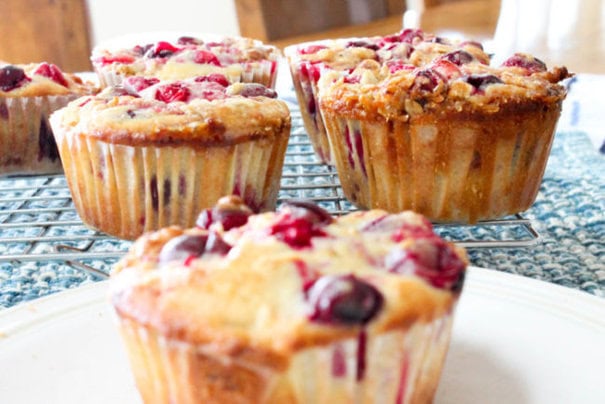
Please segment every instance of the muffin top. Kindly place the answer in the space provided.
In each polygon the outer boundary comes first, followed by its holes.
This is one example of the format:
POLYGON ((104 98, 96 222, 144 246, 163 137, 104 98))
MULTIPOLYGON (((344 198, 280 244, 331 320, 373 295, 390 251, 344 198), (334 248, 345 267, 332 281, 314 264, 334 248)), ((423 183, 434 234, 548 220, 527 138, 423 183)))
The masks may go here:
POLYGON ((481 44, 471 41, 455 41, 425 33, 419 30, 406 29, 397 34, 385 37, 366 38, 306 44, 288 50, 287 55, 295 55, 300 71, 317 81, 321 78, 320 87, 320 102, 323 108, 358 118, 373 118, 381 116, 387 119, 406 119, 410 116, 432 110, 470 113, 477 111, 494 113, 503 108, 534 107, 538 104, 560 102, 566 95, 565 89, 559 82, 571 76, 565 67, 558 67, 548 70, 543 62, 529 54, 517 53, 506 60, 499 66, 490 66, 490 56, 485 53, 481 44))
POLYGON ((450 313, 462 287, 467 262, 465 252, 436 236, 430 223, 420 215, 410 212, 391 214, 378 210, 352 213, 335 219, 322 209, 306 201, 285 202, 278 211, 253 215, 238 197, 224 197, 213 209, 202 212, 194 229, 171 227, 141 237, 112 271, 111 299, 119 315, 149 327, 163 335, 196 344, 209 344, 209 349, 226 350, 235 356, 249 356, 250 360, 279 362, 298 349, 354 336, 362 329, 375 333, 407 328, 417 322, 428 322, 450 313))
POLYGON ((79 98, 51 116, 51 123, 64 128, 73 134, 96 137, 115 144, 169 146, 184 144, 191 146, 229 145, 261 137, 277 136, 290 127, 289 109, 283 101, 277 100, 275 91, 257 83, 240 83, 230 84, 225 76, 218 74, 205 75, 184 80, 164 81, 155 78, 135 76, 127 78, 121 86, 107 88, 96 95, 79 98))
POLYGON ((259 63, 268 61, 272 63, 272 67, 274 71, 280 54, 278 49, 253 39, 238 37, 225 37, 218 40, 205 40, 201 38, 181 37, 175 42, 164 41, 115 50, 98 48, 94 50, 91 60, 97 70, 109 70, 123 76, 139 75, 156 77, 162 79, 180 79, 217 73, 236 78, 244 71, 259 63))
POLYGON ((96 89, 92 83, 85 83, 76 75, 63 72, 56 65, 45 62, 41 63, 21 64, 12 64, 0 63, 0 96, 9 98, 77 94, 81 95, 94 93, 96 89))

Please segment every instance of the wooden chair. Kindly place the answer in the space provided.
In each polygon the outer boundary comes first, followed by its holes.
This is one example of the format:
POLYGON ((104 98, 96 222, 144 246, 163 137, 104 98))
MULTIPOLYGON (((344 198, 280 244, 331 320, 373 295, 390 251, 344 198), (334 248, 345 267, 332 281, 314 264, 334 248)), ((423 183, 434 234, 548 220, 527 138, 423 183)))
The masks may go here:
POLYGON ((2 0, 2 11, 0 15, 0 60, 12 63, 24 63, 45 61, 54 63, 66 72, 91 71, 90 59, 91 43, 88 14, 85 0, 55 0, 51 1, 31 0, 2 0))

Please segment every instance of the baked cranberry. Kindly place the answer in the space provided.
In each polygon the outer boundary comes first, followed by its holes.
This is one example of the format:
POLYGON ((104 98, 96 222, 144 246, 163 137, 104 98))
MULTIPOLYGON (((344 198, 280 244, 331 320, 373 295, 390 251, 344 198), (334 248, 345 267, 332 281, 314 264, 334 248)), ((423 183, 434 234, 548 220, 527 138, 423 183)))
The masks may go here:
POLYGON ((440 57, 440 59, 449 61, 453 63, 458 66, 472 62, 474 59, 473 55, 463 50, 455 50, 444 55, 440 57))
POLYGON ((420 40, 424 40, 424 34, 422 30, 416 29, 405 29, 400 32, 396 34, 388 36, 385 36, 382 40, 383 43, 402 42, 412 44, 416 39, 420 40))
POLYGON ((484 49, 482 44, 476 41, 464 41, 459 44, 460 47, 467 46, 473 46, 478 48, 482 50, 484 49))
POLYGON ((205 248, 205 253, 213 253, 218 254, 225 255, 231 250, 232 246, 225 242, 223 238, 217 233, 213 231, 210 231, 208 237, 205 248))
POLYGON ((465 76, 461 79, 474 87, 474 92, 483 93, 486 87, 493 84, 499 84, 504 83, 498 77, 491 74, 474 74, 465 76))
POLYGON ((298 53, 302 55, 313 54, 318 52, 323 49, 327 49, 327 46, 323 45, 311 45, 298 49, 298 53))
POLYGON ((450 79, 458 77, 461 75, 461 71, 456 64, 450 61, 445 59, 441 59, 432 64, 431 68, 445 78, 449 80, 450 79))
POLYGON ((433 92, 437 87, 440 83, 444 83, 445 79, 442 75, 437 72, 430 69, 425 69, 417 72, 412 87, 413 90, 427 92, 433 92))
POLYGON ((103 97, 108 98, 118 97, 122 96, 126 96, 139 97, 139 95, 129 92, 128 90, 121 86, 117 86, 113 87, 110 87, 106 89, 101 93, 103 97))
POLYGON ((460 290, 464 276, 465 264, 458 256, 450 245, 436 237, 419 239, 407 249, 398 248, 392 251, 385 257, 385 266, 388 271, 401 274, 414 274, 424 279, 434 286, 438 288, 448 289, 456 291, 460 290))
POLYGON ((451 41, 449 39, 437 36, 436 36, 432 38, 427 42, 449 45, 451 44, 451 41))
POLYGON ((161 262, 176 261, 184 261, 192 257, 196 258, 201 256, 204 252, 208 241, 208 235, 204 234, 198 235, 181 235, 170 240, 164 245, 159 254, 158 259, 161 262))
POLYGON ((348 42, 345 46, 346 48, 357 47, 366 48, 372 50, 378 50, 379 48, 378 44, 365 40, 356 40, 348 42))
POLYGON ((63 86, 68 87, 68 83, 60 69, 56 65, 43 62, 33 71, 33 74, 40 75, 49 78, 55 82, 63 86))
POLYGON ((160 101, 167 103, 174 102, 178 101, 185 102, 189 99, 190 94, 190 90, 185 86, 181 83, 171 83, 159 87, 155 93, 155 98, 160 101))
POLYGON ((286 243, 292 248, 298 249, 302 248, 311 247, 311 238, 325 236, 325 233, 321 229, 316 227, 313 223, 306 219, 302 218, 293 217, 289 215, 283 215, 278 222, 273 225, 269 230, 269 234, 286 243))
POLYGON ((239 94, 244 97, 258 97, 260 96, 272 98, 277 98, 277 94, 275 90, 268 88, 261 84, 255 83, 245 83, 239 94))
POLYGON ((156 78, 150 77, 132 76, 126 78, 123 83, 124 88, 132 92, 138 92, 153 85, 158 83, 160 80, 156 78))
POLYGON ((356 84, 360 83, 361 77, 357 75, 346 75, 348 76, 344 76, 343 81, 344 83, 351 84, 356 84))
POLYGON ((311 307, 310 320, 321 323, 343 325, 362 325, 366 324, 379 313, 384 303, 384 299, 382 295, 375 287, 363 280, 351 275, 340 275, 338 276, 324 276, 319 278, 310 288, 308 292, 308 301, 311 307))
POLYGON ((23 69, 12 65, 8 65, 0 68, 0 89, 3 91, 10 91, 15 89, 30 81, 30 80, 26 75, 23 69))
POLYGON ((411 71, 415 69, 415 66, 411 64, 406 63, 403 61, 398 59, 394 59, 392 60, 388 60, 385 64, 391 74, 400 71, 411 71))
POLYGON ((168 42, 161 41, 158 42, 151 48, 146 52, 145 56, 149 58, 164 58, 168 57, 181 50, 181 49, 174 46, 168 42))
POLYGON ((286 212, 293 217, 307 220, 313 224, 326 225, 332 223, 334 220, 332 216, 325 210, 316 204, 310 201, 299 199, 291 199, 285 201, 279 208, 279 212, 286 212))
POLYGON ((218 73, 214 73, 204 76, 199 76, 194 79, 195 82, 212 82, 217 83, 223 86, 224 87, 228 87, 229 83, 228 79, 223 75, 218 73))
POLYGON ((199 227, 208 230, 213 223, 221 223, 223 230, 227 231, 233 228, 242 226, 246 224, 252 212, 241 200, 240 198, 235 199, 231 199, 242 203, 220 203, 211 209, 206 209, 200 213, 195 224, 199 227))
POLYGON ((539 59, 527 54, 521 53, 515 53, 515 54, 503 62, 501 66, 514 67, 520 67, 528 70, 529 73, 542 72, 547 70, 545 63, 539 59))
POLYGON ((211 52, 204 50, 199 50, 195 53, 194 58, 194 62, 200 64, 208 64, 217 66, 221 66, 221 64, 219 60, 216 55, 211 52))
POLYGON ((182 36, 177 39, 177 44, 182 45, 198 45, 202 43, 202 41, 198 39, 188 36, 182 36))
POLYGON ((302 63, 300 67, 300 73, 303 78, 306 78, 314 82, 318 81, 320 77, 320 72, 319 67, 317 64, 307 63, 302 63))
POLYGON ((127 55, 119 55, 115 56, 105 56, 95 59, 95 62, 105 65, 108 64, 118 63, 125 64, 129 64, 134 62, 134 57, 127 55))

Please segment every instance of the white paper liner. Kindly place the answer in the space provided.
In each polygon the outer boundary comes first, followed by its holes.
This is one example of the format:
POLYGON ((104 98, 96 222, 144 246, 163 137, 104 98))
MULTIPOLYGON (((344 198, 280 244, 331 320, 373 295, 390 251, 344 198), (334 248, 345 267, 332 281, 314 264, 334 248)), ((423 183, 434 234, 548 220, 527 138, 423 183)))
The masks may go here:
POLYGON ((366 362, 362 377, 358 377, 359 339, 344 340, 324 347, 306 349, 294 355, 288 369, 282 371, 216 355, 212 346, 197 346, 166 338, 128 319, 120 319, 120 328, 138 388, 145 402, 176 402, 180 403, 223 402, 274 404, 286 402, 299 403, 331 403, 335 404, 364 403, 370 404, 393 403, 405 404, 431 402, 436 391, 449 344, 453 319, 449 314, 430 323, 417 323, 407 330, 367 336, 364 357, 366 362), (344 374, 335 376, 333 368, 334 355, 337 350, 343 353, 346 370, 344 374))
POLYGON ((350 120, 328 111, 323 111, 328 134, 330 138, 336 167, 345 197, 360 208, 377 208, 395 212, 411 209, 435 221, 471 223, 521 212, 531 207, 537 196, 554 136, 555 127, 560 111, 560 105, 551 105, 537 111, 521 111, 517 114, 500 115, 496 114, 479 122, 473 122, 468 116, 448 119, 438 115, 409 122, 393 121, 368 121, 350 120))
POLYGON ((63 170, 53 138, 51 126, 48 121, 48 117, 52 112, 65 106, 79 95, 55 95, 53 96, 19 97, 11 98, 7 97, 0 100, 0 175, 11 174, 46 174, 61 173, 63 170))
POLYGON ((221 196, 239 194, 249 206, 258 211, 270 210, 275 207, 280 183, 281 173, 288 137, 286 132, 273 137, 249 141, 231 146, 196 148, 184 146, 174 147, 138 147, 109 144, 85 135, 75 136, 57 131, 56 138, 65 169, 65 173, 76 209, 85 224, 114 236, 132 240, 145 232, 172 225, 192 227, 198 215, 203 209, 212 207, 221 196))

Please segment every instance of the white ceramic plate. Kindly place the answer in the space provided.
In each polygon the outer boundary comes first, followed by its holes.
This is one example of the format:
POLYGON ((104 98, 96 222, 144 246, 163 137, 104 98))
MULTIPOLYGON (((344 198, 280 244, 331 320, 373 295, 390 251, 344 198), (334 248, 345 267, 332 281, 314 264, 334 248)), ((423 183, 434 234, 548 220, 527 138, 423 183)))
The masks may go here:
MULTIPOLYGON (((437 404, 510 403, 520 404, 533 403, 605 403, 605 300, 584 293, 542 282, 485 269, 471 268, 458 310, 451 347, 436 400, 437 404)), ((112 323, 113 319, 106 297, 106 282, 101 282, 58 294, 0 312, 0 402, 16 404, 27 403, 135 403, 139 401, 120 341, 112 323)))

